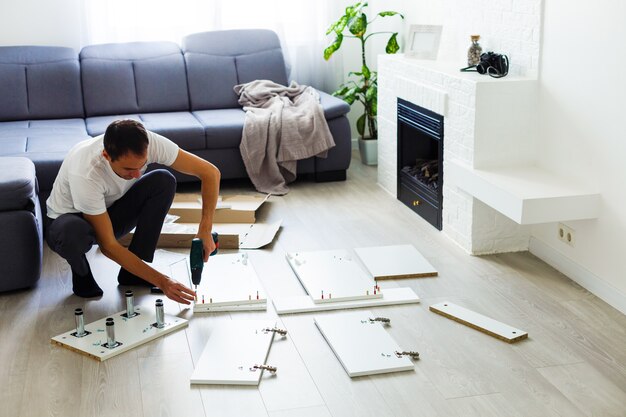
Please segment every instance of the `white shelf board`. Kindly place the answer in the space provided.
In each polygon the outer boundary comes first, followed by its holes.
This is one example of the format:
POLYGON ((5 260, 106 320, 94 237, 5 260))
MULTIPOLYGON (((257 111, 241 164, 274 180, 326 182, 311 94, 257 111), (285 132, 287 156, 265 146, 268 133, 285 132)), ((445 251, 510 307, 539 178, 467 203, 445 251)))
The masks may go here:
POLYGON ((374 288, 375 282, 372 276, 361 267, 346 250, 330 250, 326 251, 319 251, 287 253, 286 258, 290 266, 305 289, 315 303, 333 303, 353 300, 382 298, 383 294, 374 288))
POLYGON ((310 296, 297 296, 274 299, 272 300, 277 314, 291 314, 348 309, 352 309, 368 307, 375 307, 419 303, 420 299, 411 288, 405 287, 400 288, 390 288, 384 289, 383 298, 359 300, 345 301, 333 303, 314 303, 310 296))
POLYGON ((569 179, 562 177, 536 166, 530 166, 490 169, 475 169, 457 160, 451 160, 446 163, 446 181, 458 187, 519 224, 525 225, 597 218, 600 204, 600 194, 580 185, 569 179))
POLYGON ((390 246, 383 246, 360 248, 355 248, 356 253, 373 277, 378 280, 387 279, 423 277, 430 277, 437 276, 438 272, 418 250, 413 245, 394 245, 390 246))
POLYGON ((264 371, 255 369, 253 365, 264 365, 267 358, 275 332, 263 330, 269 328, 273 328, 276 324, 275 320, 233 320, 216 323, 212 330, 208 341, 190 379, 190 384, 258 385, 264 371))
POLYGON ((397 356, 395 353, 402 350, 380 323, 369 321, 373 316, 370 311, 353 312, 336 315, 317 316, 313 320, 346 371, 350 377, 387 373, 401 371, 414 371, 414 365, 410 359, 404 356, 397 356))
POLYGON ((513 343, 528 338, 528 333, 524 331, 500 322, 496 320, 449 302, 443 302, 429 306, 431 311, 492 336, 505 341, 509 343, 513 343))

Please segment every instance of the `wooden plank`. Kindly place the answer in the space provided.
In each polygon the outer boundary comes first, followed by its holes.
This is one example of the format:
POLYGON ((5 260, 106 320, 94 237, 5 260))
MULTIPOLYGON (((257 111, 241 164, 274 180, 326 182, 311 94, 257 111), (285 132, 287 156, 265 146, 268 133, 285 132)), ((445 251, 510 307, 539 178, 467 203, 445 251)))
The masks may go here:
POLYGON ((393 246, 384 246, 361 248, 356 248, 355 252, 373 277, 378 280, 387 279, 407 278, 422 277, 430 277, 437 276, 438 272, 414 246, 410 245, 395 245, 393 246))
POLYGON ((218 323, 213 328, 203 352, 196 365, 190 380, 190 384, 259 385, 263 370, 255 370, 252 366, 265 364, 275 332, 265 332, 265 328, 273 328, 276 324, 275 320, 233 320, 218 323))
POLYGON ((85 325, 85 330, 91 333, 81 338, 73 336, 74 329, 52 338, 50 343, 55 344, 100 361, 104 361, 157 338, 187 326, 188 320, 165 314, 165 327, 160 329, 151 325, 157 321, 154 307, 136 306, 135 310, 139 315, 129 319, 123 316, 127 311, 123 311, 85 325), (103 346, 107 341, 105 323, 107 318, 113 318, 115 322, 115 339, 122 344, 112 349, 103 346))
POLYGON ((449 302, 443 302, 430 306, 430 310, 436 313, 465 325, 480 331, 494 337, 509 343, 513 343, 528 337, 528 333, 522 330, 510 326, 480 314, 464 308, 449 302))
POLYGON ((383 297, 374 299, 346 301, 331 303, 314 303, 309 295, 302 296, 286 297, 272 300, 277 314, 290 314, 347 309, 382 306, 408 304, 419 303, 419 298, 411 288, 392 288, 384 290, 383 297))
POLYGON ((288 262, 305 289, 315 303, 333 303, 341 301, 382 298, 383 294, 375 288, 375 280, 356 263, 346 250, 323 251, 290 253, 286 255, 288 262))
POLYGON ((379 322, 373 322, 368 319, 375 316, 369 311, 320 316, 315 316, 314 321, 318 328, 350 377, 414 370, 414 364, 408 357, 399 356, 394 353, 402 350, 379 322))

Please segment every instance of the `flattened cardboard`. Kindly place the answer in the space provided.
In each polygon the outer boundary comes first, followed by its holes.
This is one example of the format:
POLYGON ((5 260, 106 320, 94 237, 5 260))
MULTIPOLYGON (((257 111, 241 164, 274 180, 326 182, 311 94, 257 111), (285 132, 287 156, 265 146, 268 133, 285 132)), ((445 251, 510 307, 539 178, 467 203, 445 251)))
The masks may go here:
MULTIPOLYGON (((281 225, 282 219, 273 223, 267 224, 262 223, 248 224, 237 223, 213 224, 213 230, 219 234, 219 240, 220 248, 225 249, 259 249, 271 243, 276 235, 281 225)), ((190 248, 191 243, 197 232, 198 228, 198 224, 181 223, 165 223, 163 227, 156 247, 167 248, 190 248)), ((119 240, 122 245, 128 246, 133 236, 133 231, 119 240)))
MULTIPOLYGON (((255 223, 256 219, 256 212, 259 208, 270 196, 270 194, 263 196, 251 196, 245 195, 225 196, 221 197, 218 203, 213 220, 214 223, 255 223)), ((176 195, 169 211, 169 214, 179 216, 179 223, 200 223, 202 207, 201 200, 201 195, 196 193, 181 193, 176 195)))
POLYGON ((239 241, 234 243, 232 248, 247 249, 259 249, 271 243, 274 239, 282 223, 282 220, 278 220, 268 224, 263 223, 247 224, 227 223, 213 224, 213 230, 219 234, 220 247, 227 248, 226 246, 222 246, 222 236, 228 237, 237 236, 239 241))

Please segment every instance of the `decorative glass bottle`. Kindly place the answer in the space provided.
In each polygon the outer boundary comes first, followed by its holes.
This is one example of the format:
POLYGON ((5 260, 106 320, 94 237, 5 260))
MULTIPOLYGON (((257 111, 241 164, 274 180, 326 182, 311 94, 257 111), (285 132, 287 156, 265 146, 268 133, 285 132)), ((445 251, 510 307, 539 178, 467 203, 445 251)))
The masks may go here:
POLYGON ((468 51, 468 66, 473 66, 477 65, 480 61, 480 56, 482 53, 482 48, 477 41, 480 39, 480 35, 471 35, 471 39, 472 43, 468 51))

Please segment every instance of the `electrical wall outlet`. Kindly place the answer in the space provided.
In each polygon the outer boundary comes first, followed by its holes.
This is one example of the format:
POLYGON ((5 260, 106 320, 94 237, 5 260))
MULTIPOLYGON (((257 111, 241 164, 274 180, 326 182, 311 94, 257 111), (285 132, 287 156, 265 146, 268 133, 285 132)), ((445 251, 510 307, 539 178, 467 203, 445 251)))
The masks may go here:
POLYGON ((558 223, 557 236, 559 240, 573 247, 575 246, 575 230, 561 223, 558 223))

